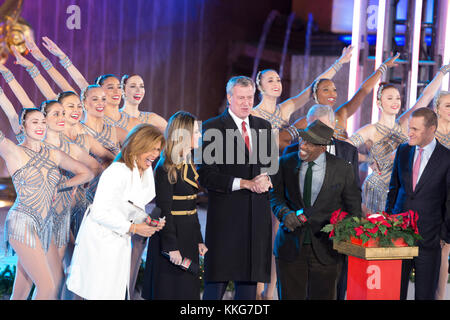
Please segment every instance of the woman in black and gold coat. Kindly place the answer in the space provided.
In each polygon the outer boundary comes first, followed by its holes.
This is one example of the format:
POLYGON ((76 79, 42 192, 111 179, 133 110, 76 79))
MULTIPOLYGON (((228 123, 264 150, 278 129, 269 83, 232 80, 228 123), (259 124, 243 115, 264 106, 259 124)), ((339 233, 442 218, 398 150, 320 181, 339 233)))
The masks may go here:
POLYGON ((198 142, 201 135, 195 116, 187 112, 179 111, 170 118, 166 131, 167 143, 160 160, 155 168, 156 204, 161 210, 161 217, 166 217, 166 225, 163 231, 149 241, 144 278, 144 285, 142 295, 145 299, 159 299, 170 300, 177 299, 196 300, 200 299, 200 281, 199 276, 183 270, 180 266, 184 257, 191 259, 193 264, 199 264, 199 254, 204 255, 207 249, 203 242, 196 207, 196 201, 198 189, 197 180, 198 176, 191 158, 191 151, 198 146, 198 142), (162 252, 166 253, 165 257, 162 252))

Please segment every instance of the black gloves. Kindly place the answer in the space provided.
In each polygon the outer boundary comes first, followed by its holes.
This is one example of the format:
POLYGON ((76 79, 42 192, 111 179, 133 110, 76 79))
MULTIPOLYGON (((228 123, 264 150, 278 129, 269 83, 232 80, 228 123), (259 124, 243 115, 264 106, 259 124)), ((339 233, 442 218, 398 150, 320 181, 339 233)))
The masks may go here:
POLYGON ((292 232, 298 227, 299 227, 302 225, 300 221, 297 217, 295 212, 291 212, 286 214, 283 216, 282 222, 287 229, 292 232))
POLYGON ((298 227, 302 226, 303 224, 307 222, 307 218, 306 217, 303 213, 302 209, 295 212, 290 211, 290 212, 285 214, 282 219, 282 222, 287 229, 292 232, 298 227))

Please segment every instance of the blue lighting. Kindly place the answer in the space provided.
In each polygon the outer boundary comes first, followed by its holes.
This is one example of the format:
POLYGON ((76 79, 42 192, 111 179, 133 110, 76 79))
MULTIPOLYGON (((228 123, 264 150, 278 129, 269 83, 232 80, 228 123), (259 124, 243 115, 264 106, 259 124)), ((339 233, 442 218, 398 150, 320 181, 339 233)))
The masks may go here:
POLYGON ((0 190, 4 190, 7 189, 7 185, 1 184, 0 185, 0 190))
MULTIPOLYGON (((394 37, 397 46, 404 46, 405 44, 405 36, 403 35, 396 35, 395 38, 394 37)), ((352 36, 350 35, 341 35, 338 39, 347 45, 351 44, 351 40, 352 36)), ((367 41, 369 45, 375 45, 376 43, 376 35, 374 34, 368 34, 367 37, 367 41)), ((431 44, 432 39, 430 35, 426 35, 425 38, 425 42, 427 46, 430 46, 431 44)))

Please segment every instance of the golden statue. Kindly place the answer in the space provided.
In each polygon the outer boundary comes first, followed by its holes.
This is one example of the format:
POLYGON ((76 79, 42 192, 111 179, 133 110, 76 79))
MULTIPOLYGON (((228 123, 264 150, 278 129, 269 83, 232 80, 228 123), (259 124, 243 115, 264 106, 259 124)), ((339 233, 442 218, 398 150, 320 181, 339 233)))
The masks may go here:
POLYGON ((11 51, 11 47, 13 44, 22 55, 26 55, 28 51, 25 45, 25 37, 29 36, 33 38, 33 32, 30 25, 19 15, 22 13, 23 0, 6 0, 0 7, 0 63, 5 63, 11 51))

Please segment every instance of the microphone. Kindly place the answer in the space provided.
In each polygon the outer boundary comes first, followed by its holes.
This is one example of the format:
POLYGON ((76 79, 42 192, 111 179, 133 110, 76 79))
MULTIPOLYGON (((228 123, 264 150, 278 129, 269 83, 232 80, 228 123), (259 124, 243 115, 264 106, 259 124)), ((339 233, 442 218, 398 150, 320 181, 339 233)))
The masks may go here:
POLYGON ((161 219, 160 217, 161 213, 161 209, 158 207, 156 205, 150 213, 145 222, 150 226, 155 227, 159 225, 160 220, 164 220, 165 218, 165 217, 161 219))
MULTIPOLYGON (((198 275, 199 271, 199 265, 190 259, 186 257, 185 256, 182 260, 182 263, 179 265, 177 266, 179 267, 183 270, 191 273, 195 275, 198 275)), ((169 259, 170 259, 170 254, 164 251, 161 251, 162 255, 169 259)))
POLYGON ((155 206, 152 210, 149 215, 154 219, 159 219, 161 214, 161 209, 159 207, 155 206))

